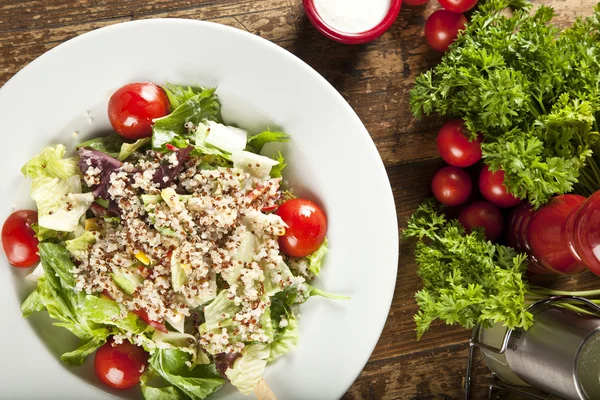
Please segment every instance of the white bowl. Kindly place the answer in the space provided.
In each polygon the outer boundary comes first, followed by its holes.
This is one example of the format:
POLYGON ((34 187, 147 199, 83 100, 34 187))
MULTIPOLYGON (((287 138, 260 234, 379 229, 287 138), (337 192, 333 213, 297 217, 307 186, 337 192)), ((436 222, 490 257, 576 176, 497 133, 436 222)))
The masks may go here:
MULTIPOLYGON (((225 119, 253 131, 266 127, 279 127, 291 135, 293 140, 282 149, 289 165, 284 174, 300 194, 318 201, 324 207, 328 217, 330 249, 322 274, 314 284, 322 290, 353 297, 349 302, 312 298, 302 307, 300 348, 267 368, 265 380, 280 399, 332 399, 341 397, 360 373, 376 344, 387 317, 395 285, 398 255, 398 228, 392 192, 383 164, 367 131, 352 109, 329 83, 302 61, 274 44, 246 32, 216 24, 189 20, 163 19, 130 22, 92 31, 56 47, 27 66, 0 89, 0 124, 4 140, 0 166, 3 195, 0 199, 0 220, 4 220, 14 209, 34 208, 28 196, 30 183, 19 174, 20 166, 50 143, 66 143, 71 149, 78 141, 107 129, 106 104, 112 92, 123 84, 141 80, 217 86, 225 119)), ((89 360, 84 367, 70 368, 62 365, 57 355, 77 342, 68 331, 50 325, 45 312, 25 320, 21 316, 19 306, 33 286, 22 279, 27 271, 11 268, 3 254, 0 269, 0 299, 3 327, 0 333, 0 398, 17 400, 27 398, 96 399, 110 397, 94 375, 89 360)), ((246 398, 230 387, 221 390, 214 398, 246 398)), ((112 394, 129 398, 139 396, 134 390, 112 394)))

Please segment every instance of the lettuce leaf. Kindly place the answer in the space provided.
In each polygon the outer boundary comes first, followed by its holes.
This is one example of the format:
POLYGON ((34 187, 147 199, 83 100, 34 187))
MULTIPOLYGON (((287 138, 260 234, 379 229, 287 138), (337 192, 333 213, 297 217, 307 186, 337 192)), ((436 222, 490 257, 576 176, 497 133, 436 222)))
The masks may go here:
MULTIPOLYGON (((192 399, 203 399, 216 391, 224 384, 224 380, 219 374, 214 364, 207 364, 197 365, 190 368, 193 356, 181 350, 172 348, 167 349, 157 349, 149 359, 150 367, 166 381, 192 399)), ((166 394, 174 395, 177 392, 166 388, 166 394)), ((155 390, 152 394, 157 394, 155 390)))
POLYGON ((206 120, 221 121, 221 116, 220 112, 221 106, 214 89, 203 89, 200 93, 196 94, 177 106, 171 114, 154 120, 152 140, 152 147, 156 150, 165 150, 166 144, 171 144, 180 148, 186 147, 187 140, 184 138, 190 135, 184 125, 188 122, 197 125, 206 120))
POLYGON ((273 158, 279 162, 271 168, 270 175, 273 178, 282 178, 282 172, 283 170, 287 165, 283 156, 280 151, 277 156, 273 158))
POLYGON ((30 160, 22 167, 21 171, 25 176, 35 179, 39 177, 44 177, 66 179, 71 176, 80 174, 76 157, 64 158, 66 150, 64 145, 60 144, 53 147, 46 147, 41 153, 30 160))
POLYGON ((88 247, 96 242, 96 236, 90 231, 85 230, 78 238, 65 241, 66 249, 77 259, 82 260, 82 252, 87 251, 88 247))
POLYGON ((142 333, 147 329, 147 325, 131 312, 122 318, 119 305, 114 301, 75 291, 76 279, 71 271, 75 268, 70 258, 68 250, 61 245, 50 243, 40 243, 39 247, 41 263, 45 273, 38 281, 37 287, 22 304, 21 309, 24 317, 46 309, 50 317, 55 320, 54 325, 66 328, 81 340, 81 345, 76 349, 61 356, 62 361, 70 365, 81 365, 86 357, 106 342, 107 336, 124 331, 136 334, 142 333))
POLYGON ((299 332, 297 319, 291 312, 286 318, 287 326, 280 328, 279 326, 275 327, 281 331, 275 336, 275 340, 271 343, 269 348, 270 352, 269 356, 267 359, 268 363, 273 361, 292 350, 298 347, 299 341, 299 332))
POLYGON ((289 142, 289 135, 279 131, 271 131, 267 130, 260 133, 256 135, 249 137, 247 143, 247 150, 258 154, 261 152, 264 145, 271 142, 289 142))
POLYGON ((105 136, 99 137, 83 142, 76 146, 77 149, 82 148, 87 148, 99 151, 119 160, 123 161, 129 157, 134 152, 151 142, 151 138, 142 138, 132 143, 127 142, 119 135, 115 133, 105 136))
POLYGON ((322 262, 325 256, 328 251, 328 240, 326 237, 323 242, 319 248, 314 252, 307 257, 308 269, 311 274, 317 277, 320 273, 322 262))
POLYGON ((242 351, 242 356, 235 361, 232 368, 227 369, 225 373, 233 385, 237 387, 242 394, 250 394, 256 387, 261 379, 265 369, 270 353, 269 345, 265 344, 253 344, 245 347, 242 351))
POLYGON ((73 175, 65 179, 53 178, 45 176, 39 176, 33 180, 31 196, 37 205, 39 218, 37 223, 41 227, 58 231, 71 232, 76 230, 80 219, 85 213, 94 200, 94 195, 91 193, 82 193, 80 177, 77 175, 73 175))

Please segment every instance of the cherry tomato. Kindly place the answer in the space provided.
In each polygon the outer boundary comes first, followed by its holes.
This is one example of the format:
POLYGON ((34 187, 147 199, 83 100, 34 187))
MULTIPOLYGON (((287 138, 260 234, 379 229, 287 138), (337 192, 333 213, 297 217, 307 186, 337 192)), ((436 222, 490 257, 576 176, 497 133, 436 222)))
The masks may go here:
POLYGON ((95 355, 94 365, 96 374, 102 382, 111 387, 118 389, 127 389, 132 387, 139 383, 140 377, 147 365, 148 361, 148 354, 141 348, 127 341, 120 344, 115 344, 111 339, 108 342, 98 349, 95 355))
POLYGON ((145 82, 127 84, 117 90, 111 97, 108 106, 108 114, 111 125, 118 134, 127 139, 134 140, 151 136, 152 130, 153 119, 162 117, 168 114, 170 109, 170 104, 167 96, 161 88, 151 83, 145 82))
POLYGON ((404 0, 403 3, 404 4, 411 6, 417 6, 425 4, 430 1, 428 0, 404 0))
POLYGON ((5 222, 2 228, 2 244, 10 264, 16 267, 25 268, 30 267, 38 263, 40 259, 38 252, 38 241, 32 228, 32 224, 37 223, 38 215, 36 211, 28 210, 20 210, 11 214, 5 222))
POLYGON ((473 165, 481 159, 482 155, 481 146, 482 138, 479 134, 476 140, 470 141, 465 133, 466 129, 462 120, 456 119, 447 122, 440 130, 437 137, 437 148, 440 155, 449 165, 460 167, 467 167, 473 165))
POLYGON ((478 2, 478 0, 438 0, 439 4, 446 10, 455 13, 463 13, 473 8, 478 2))
POLYGON ((504 223, 504 219, 498 208, 490 203, 483 201, 478 201, 469 205, 461 211, 458 218, 459 222, 465 227, 466 231, 470 233, 475 228, 482 227, 484 230, 485 236, 487 240, 494 241, 500 237, 503 231, 504 223))
POLYGON ((487 165, 482 170, 479 177, 479 188, 482 195, 490 202, 500 207, 511 207, 519 204, 521 200, 508 192, 504 184, 505 173, 501 170, 494 172, 490 171, 487 165))
POLYGON ((445 52, 453 41, 457 38, 459 30, 464 30, 467 21, 463 14, 457 14, 444 10, 436 10, 427 20, 425 26, 425 35, 428 42, 433 49, 441 52, 445 52))
POLYGON ((432 190, 434 195, 440 203, 450 206, 456 206, 465 202, 470 196, 472 188, 472 182, 467 172, 459 168, 451 166, 447 166, 440 169, 434 176, 432 182, 432 190))
POLYGON ((278 208, 277 213, 288 226, 284 235, 279 237, 279 245, 282 252, 288 256, 297 257, 304 257, 311 254, 318 249, 323 242, 326 234, 327 226, 326 216, 319 206, 311 201, 304 199, 292 199, 285 202, 278 208))

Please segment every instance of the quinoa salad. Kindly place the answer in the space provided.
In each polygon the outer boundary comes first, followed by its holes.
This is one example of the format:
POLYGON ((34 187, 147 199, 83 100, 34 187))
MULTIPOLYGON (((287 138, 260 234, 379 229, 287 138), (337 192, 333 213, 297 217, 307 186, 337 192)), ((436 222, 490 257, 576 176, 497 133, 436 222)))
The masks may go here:
POLYGON ((299 306, 313 296, 345 298, 324 293, 308 283, 319 275, 328 246, 326 217, 322 209, 311 200, 298 198, 281 174, 286 164, 282 153, 272 158, 260 154, 274 142, 287 142, 291 138, 282 132, 268 130, 253 134, 222 122, 219 102, 214 89, 142 82, 127 85, 112 94, 107 112, 115 133, 79 143, 70 158, 64 145, 48 147, 21 168, 24 175, 33 179, 31 195, 38 210, 14 212, 25 218, 37 247, 29 259, 13 261, 3 242, 9 261, 16 266, 33 268, 27 278, 37 282, 37 287, 22 304, 23 316, 46 310, 56 325, 70 330, 81 341, 78 347, 60 357, 69 366, 82 365, 88 356, 93 357, 98 381, 118 390, 139 387, 145 399, 204 399, 229 382, 245 395, 253 392, 262 381, 265 366, 298 347, 299 306))

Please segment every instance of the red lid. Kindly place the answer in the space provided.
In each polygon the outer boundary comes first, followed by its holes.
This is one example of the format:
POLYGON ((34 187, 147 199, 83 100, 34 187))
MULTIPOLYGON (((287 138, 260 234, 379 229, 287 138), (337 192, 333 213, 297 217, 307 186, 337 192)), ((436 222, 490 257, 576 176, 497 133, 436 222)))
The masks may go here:
POLYGON ((347 44, 362 44, 376 39, 389 29, 397 17, 401 8, 402 0, 390 0, 390 6, 388 12, 381 22, 369 30, 358 33, 351 33, 340 31, 325 23, 317 11, 313 0, 303 0, 304 9, 308 18, 318 31, 327 37, 336 41, 347 44))

